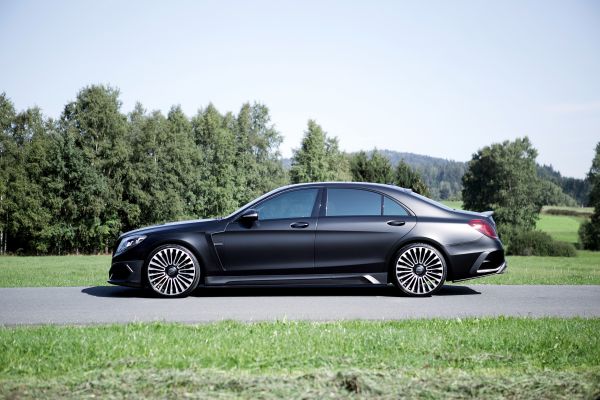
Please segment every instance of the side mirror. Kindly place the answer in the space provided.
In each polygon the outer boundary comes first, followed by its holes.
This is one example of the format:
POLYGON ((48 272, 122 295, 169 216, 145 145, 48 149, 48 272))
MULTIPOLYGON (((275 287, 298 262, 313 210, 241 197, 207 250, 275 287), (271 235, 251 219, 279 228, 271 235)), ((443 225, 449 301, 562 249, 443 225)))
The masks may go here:
POLYGON ((248 209, 239 217, 239 221, 250 224, 258 220, 259 215, 257 210, 253 209, 248 209))

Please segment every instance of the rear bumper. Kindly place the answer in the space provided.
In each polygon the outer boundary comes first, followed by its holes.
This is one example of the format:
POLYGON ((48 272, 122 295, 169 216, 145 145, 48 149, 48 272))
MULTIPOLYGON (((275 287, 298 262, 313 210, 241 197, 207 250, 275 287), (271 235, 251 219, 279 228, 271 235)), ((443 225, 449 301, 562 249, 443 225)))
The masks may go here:
POLYGON ((506 261, 502 261, 500 265, 493 268, 486 268, 484 269, 480 268, 475 271, 475 275, 465 278, 452 280, 456 282, 480 278, 486 276, 502 274, 506 271, 508 265, 506 261))
POLYGON ((109 272, 109 278, 107 282, 112 284, 124 286, 137 287, 143 287, 142 275, 143 260, 132 260, 130 261, 117 261, 112 263, 109 272))
POLYGON ((502 273, 506 270, 507 265, 502 244, 499 240, 486 237, 483 237, 476 241, 447 247, 449 261, 450 265, 449 280, 454 281, 461 281, 502 273))

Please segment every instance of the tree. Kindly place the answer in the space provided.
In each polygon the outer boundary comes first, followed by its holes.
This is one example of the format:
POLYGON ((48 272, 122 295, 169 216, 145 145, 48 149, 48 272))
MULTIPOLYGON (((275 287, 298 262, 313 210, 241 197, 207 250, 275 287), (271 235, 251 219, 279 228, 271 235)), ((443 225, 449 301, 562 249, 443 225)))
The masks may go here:
POLYGON ((235 133, 231 128, 230 117, 224 118, 211 103, 206 109, 199 111, 197 115, 192 122, 196 142, 202 157, 201 180, 201 196, 203 200, 201 216, 208 217, 223 215, 232 211, 237 206, 235 197, 236 185, 236 172, 235 168, 236 150, 236 138, 235 133))
POLYGON ((362 182, 369 182, 391 184, 394 182, 394 172, 389 159, 376 150, 373 150, 369 158, 366 152, 361 151, 353 155, 350 159, 350 169, 353 181, 362 182))
POLYGON ((290 178, 293 183, 324 181, 343 181, 350 180, 351 176, 349 168, 349 163, 344 153, 339 150, 337 138, 333 137, 328 137, 321 127, 314 120, 309 120, 307 129, 300 148, 294 151, 290 173, 290 178))
POLYGON ((537 203, 539 187, 535 161, 537 153, 527 137, 519 138, 512 142, 508 141, 487 146, 475 153, 468 164, 468 168, 463 178, 463 189, 462 193, 465 209, 478 211, 495 210, 494 218, 498 225, 499 232, 504 235, 510 240, 510 235, 518 231, 534 230, 541 206, 537 203))
POLYGON ((429 196, 429 192, 428 188, 425 184, 421 179, 420 175, 401 159, 396 166, 394 180, 394 184, 398 186, 410 189, 415 192, 424 196, 429 196))
POLYGON ((68 210, 67 218, 72 218, 69 222, 74 228, 78 241, 75 252, 82 250, 92 252, 107 251, 121 228, 119 212, 123 197, 123 183, 129 157, 129 147, 126 140, 127 128, 126 117, 120 111, 121 103, 118 98, 119 94, 118 90, 100 85, 92 85, 81 90, 75 100, 66 106, 61 119, 60 127, 63 138, 65 161, 70 164, 64 175, 66 184, 65 205, 68 210))
POLYGON ((580 241, 585 249, 594 250, 600 250, 600 141, 596 146, 596 151, 594 159, 592 161, 592 165, 588 173, 587 178, 591 186, 589 197, 589 202, 590 206, 594 207, 594 211, 589 221, 585 221, 580 227, 579 232, 580 241))
POLYGON ((225 119, 234 123, 227 122, 226 126, 235 133, 236 152, 235 165, 237 179, 236 184, 235 197, 237 205, 242 205, 262 194, 282 185, 287 181, 280 158, 279 147, 282 141, 282 137, 271 122, 268 108, 261 104, 255 103, 251 105, 247 102, 242 107, 237 117, 234 121, 231 115, 227 115, 225 119))
POLYGON ((15 167, 14 158, 14 143, 12 135, 12 129, 16 114, 14 107, 12 103, 5 93, 1 93, 0 96, 0 254, 5 254, 7 250, 7 228, 9 215, 7 205, 8 180, 11 169, 15 167))

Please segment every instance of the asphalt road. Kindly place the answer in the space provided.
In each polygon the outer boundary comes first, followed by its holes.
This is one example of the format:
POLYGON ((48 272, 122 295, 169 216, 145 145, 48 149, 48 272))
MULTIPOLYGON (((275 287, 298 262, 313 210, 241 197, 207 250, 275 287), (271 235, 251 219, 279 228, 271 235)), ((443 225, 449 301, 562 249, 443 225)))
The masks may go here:
POLYGON ((560 286, 524 285, 520 286, 480 285, 459 286, 448 285, 438 295, 427 298, 412 298, 400 296, 393 288, 223 288, 198 289, 191 297, 180 299, 157 299, 142 290, 112 286, 36 288, 0 288, 0 325, 121 323, 137 321, 170 321, 194 323, 224 320, 259 321, 280 319, 325 321, 346 319, 391 320, 414 318, 485 316, 519 316, 600 317, 600 286, 560 286))

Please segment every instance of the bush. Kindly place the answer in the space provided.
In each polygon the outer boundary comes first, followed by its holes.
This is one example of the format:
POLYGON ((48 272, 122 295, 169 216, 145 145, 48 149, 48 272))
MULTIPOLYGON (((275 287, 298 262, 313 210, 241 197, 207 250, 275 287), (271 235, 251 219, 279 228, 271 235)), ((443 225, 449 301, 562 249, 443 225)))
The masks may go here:
POLYGON ((511 255, 530 256, 551 256, 572 257, 576 256, 576 252, 575 248, 572 244, 553 240, 551 236, 544 232, 535 231, 522 231, 515 234, 510 238, 507 254, 511 255))
POLYGON ((594 223, 588 220, 582 223, 578 231, 579 235, 580 241, 584 249, 593 250, 600 250, 600 224, 594 223))

